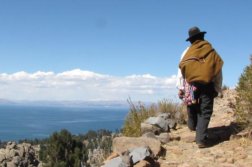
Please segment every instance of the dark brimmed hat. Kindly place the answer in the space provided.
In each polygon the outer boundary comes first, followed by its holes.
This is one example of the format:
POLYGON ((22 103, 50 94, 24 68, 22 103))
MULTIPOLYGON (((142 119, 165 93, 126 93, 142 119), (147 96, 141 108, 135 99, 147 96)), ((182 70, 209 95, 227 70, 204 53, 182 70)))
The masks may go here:
POLYGON ((186 40, 187 41, 188 41, 193 37, 200 34, 205 34, 206 32, 205 31, 201 32, 199 28, 195 26, 195 27, 190 28, 188 32, 189 36, 186 40))

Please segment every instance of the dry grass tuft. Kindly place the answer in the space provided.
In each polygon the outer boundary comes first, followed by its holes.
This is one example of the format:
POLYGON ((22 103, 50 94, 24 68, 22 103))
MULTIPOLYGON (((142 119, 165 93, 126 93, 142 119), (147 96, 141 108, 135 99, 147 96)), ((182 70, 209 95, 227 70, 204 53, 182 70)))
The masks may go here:
POLYGON ((177 123, 185 123, 186 115, 183 106, 177 103, 172 102, 172 101, 164 99, 156 104, 151 104, 150 106, 146 106, 142 103, 138 101, 138 104, 134 104, 129 98, 128 102, 130 106, 130 110, 125 120, 122 132, 124 136, 137 137, 141 136, 141 123, 145 121, 147 118, 158 115, 158 113, 170 113, 172 118, 176 119, 177 123))

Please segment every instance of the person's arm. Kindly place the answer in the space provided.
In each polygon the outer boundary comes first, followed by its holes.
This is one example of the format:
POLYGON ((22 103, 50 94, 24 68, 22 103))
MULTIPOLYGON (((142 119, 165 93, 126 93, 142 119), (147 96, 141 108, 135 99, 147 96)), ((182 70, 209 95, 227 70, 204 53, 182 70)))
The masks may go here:
POLYGON ((180 68, 179 70, 178 68, 177 81, 176 85, 177 89, 182 90, 184 89, 183 83, 184 81, 180 68))
MULTIPOLYGON (((177 81, 176 85, 177 89, 182 90, 184 89, 184 84, 183 86, 184 80, 184 79, 181 72, 180 68, 178 68, 177 81)), ((185 49, 182 54, 180 60, 182 60, 182 59, 186 53, 189 48, 189 47, 185 49)))
MULTIPOLYGON (((180 68, 178 68, 177 81, 176 86, 179 91, 178 90, 178 94, 179 98, 183 98, 184 92, 184 79, 181 72, 180 68)), ((181 61, 182 59, 186 53, 188 49, 187 47, 183 52, 180 59, 181 61)))

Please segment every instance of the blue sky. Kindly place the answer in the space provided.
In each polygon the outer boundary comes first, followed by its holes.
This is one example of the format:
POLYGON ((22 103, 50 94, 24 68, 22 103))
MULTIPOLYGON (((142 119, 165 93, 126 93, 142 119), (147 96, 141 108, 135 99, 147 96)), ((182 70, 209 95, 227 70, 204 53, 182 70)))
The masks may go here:
POLYGON ((220 0, 204 1, 196 0, 192 1, 184 0, 169 1, 165 0, 44 0, 2 0, 0 4, 0 87, 1 93, 0 98, 17 99, 85 100, 105 99, 110 100, 123 100, 131 96, 136 100, 149 100, 153 101, 165 98, 174 97, 176 93, 174 75, 176 75, 180 56, 183 51, 190 44, 185 41, 188 35, 188 29, 196 25, 200 27, 202 31, 207 31, 205 38, 210 41, 225 62, 223 70, 224 76, 224 84, 231 87, 235 86, 245 66, 249 64, 249 55, 252 54, 251 48, 252 40, 252 0, 220 0), (58 77, 67 74, 64 83, 72 82, 73 87, 47 86, 43 87, 44 83, 50 82, 50 84, 64 82, 58 77), (104 87, 103 81, 109 87, 104 87), (96 84, 100 86, 89 88, 96 84), (95 91, 97 87, 101 94, 95 91), (137 92, 141 88, 144 92, 137 92), (87 82, 86 75, 90 77, 87 82), (77 78, 82 78, 81 83, 77 78), (54 96, 60 92, 60 96, 54 96), (30 85, 33 81, 35 85, 30 85), (80 87, 77 91, 75 87, 80 87), (18 92, 20 97, 16 97, 18 92))

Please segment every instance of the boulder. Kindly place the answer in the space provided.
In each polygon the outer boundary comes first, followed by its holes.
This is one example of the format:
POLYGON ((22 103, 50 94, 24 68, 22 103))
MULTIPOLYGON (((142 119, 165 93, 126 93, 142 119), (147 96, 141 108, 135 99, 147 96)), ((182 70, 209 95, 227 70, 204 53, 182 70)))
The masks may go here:
POLYGON ((123 153, 119 156, 114 158, 107 161, 105 161, 105 165, 102 167, 126 167, 133 166, 132 160, 129 154, 129 151, 127 151, 123 153))
POLYGON ((162 130, 162 129, 154 124, 142 123, 141 124, 141 133, 144 134, 150 132, 154 133, 156 135, 160 134, 162 130))
POLYGON ((146 120, 145 121, 144 123, 146 124, 158 126, 160 129, 161 127, 161 132, 169 132, 171 128, 172 129, 175 129, 177 124, 175 119, 171 119, 170 116, 170 114, 166 113, 162 113, 164 114, 161 114, 156 117, 150 117, 146 120))
POLYGON ((157 139, 163 144, 164 144, 168 143, 171 139, 169 133, 161 133, 158 137, 157 135, 157 139))
POLYGON ((129 166, 125 163, 123 161, 121 157, 117 157, 113 159, 112 159, 106 163, 103 167, 127 167, 129 166))
POLYGON ((176 129, 177 123, 175 119, 167 119, 168 125, 170 130, 171 129, 176 129))
POLYGON ((163 133, 158 134, 160 135, 156 135, 152 132, 149 132, 142 135, 142 137, 144 137, 151 138, 159 140, 162 144, 165 144, 171 141, 175 141, 174 140, 178 141, 180 140, 180 136, 175 136, 170 133, 165 132, 163 133))
POLYGON ((139 167, 143 167, 154 166, 151 164, 155 164, 155 161, 152 154, 150 149, 147 147, 140 147, 124 152, 121 156, 117 157, 114 158, 107 161, 105 161, 105 165, 101 167, 125 167, 123 166, 131 167, 135 166, 139 167))
POLYGON ((120 155, 120 156, 124 164, 127 164, 127 166, 133 166, 132 157, 131 158, 129 154, 131 153, 128 151, 125 152, 120 155))
POLYGON ((156 156, 160 154, 162 149, 161 144, 162 143, 158 140, 153 138, 141 137, 115 137, 113 141, 113 151, 119 154, 120 154, 128 150, 131 150, 135 148, 142 147, 149 147, 152 152, 154 156, 156 156))
POLYGON ((133 158, 132 159, 133 164, 135 164, 140 161, 146 159, 146 158, 151 156, 151 152, 149 148, 147 147, 138 147, 140 148, 136 148, 132 150, 131 149, 129 156, 133 158))
POLYGON ((164 118, 160 117, 149 117, 144 123, 152 125, 155 125, 161 128, 163 132, 164 131, 167 132, 169 131, 169 127, 168 123, 164 118))

